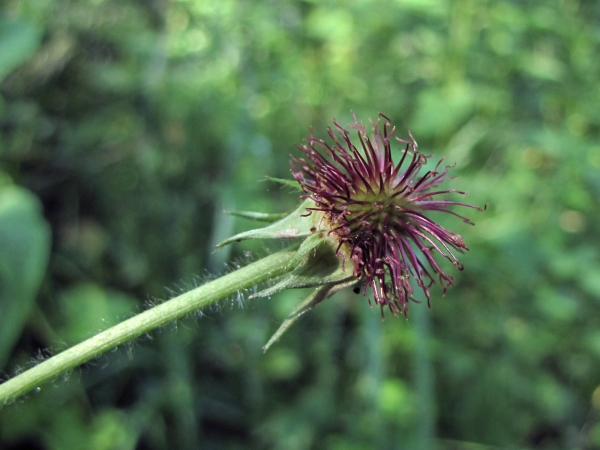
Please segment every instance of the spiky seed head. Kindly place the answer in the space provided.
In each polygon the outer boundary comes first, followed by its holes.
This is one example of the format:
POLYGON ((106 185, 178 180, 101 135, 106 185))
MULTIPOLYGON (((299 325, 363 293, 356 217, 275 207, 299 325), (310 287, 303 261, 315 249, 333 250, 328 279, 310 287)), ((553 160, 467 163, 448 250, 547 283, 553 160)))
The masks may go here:
POLYGON ((337 252, 340 256, 348 252, 340 252, 341 246, 347 246, 354 267, 354 276, 363 280, 364 294, 368 285, 371 289, 375 303, 381 306, 382 314, 386 307, 394 314, 407 314, 407 302, 415 297, 410 281, 414 278, 429 302, 430 296, 429 287, 438 279, 445 291, 452 283, 452 277, 443 271, 434 256, 440 255, 462 271, 463 266, 454 254, 469 250, 461 237, 438 224, 427 216, 427 211, 440 211, 455 215, 471 225, 470 220, 450 210, 453 205, 483 210, 468 204, 444 199, 440 196, 452 193, 465 194, 465 192, 437 188, 447 177, 449 166, 441 168, 442 158, 435 168, 420 175, 421 170, 430 157, 419 152, 417 143, 409 131, 409 141, 394 137, 395 129, 385 115, 381 114, 376 122, 371 122, 371 135, 354 114, 354 123, 350 128, 356 131, 356 137, 352 138, 349 131, 334 121, 334 127, 328 127, 329 143, 315 137, 312 130, 306 144, 297 146, 306 156, 302 158, 292 157, 292 173, 304 191, 303 198, 309 198, 315 203, 308 211, 322 215, 328 235, 333 235, 339 242, 337 252), (392 145, 396 141, 404 148, 397 164, 392 157, 392 145))

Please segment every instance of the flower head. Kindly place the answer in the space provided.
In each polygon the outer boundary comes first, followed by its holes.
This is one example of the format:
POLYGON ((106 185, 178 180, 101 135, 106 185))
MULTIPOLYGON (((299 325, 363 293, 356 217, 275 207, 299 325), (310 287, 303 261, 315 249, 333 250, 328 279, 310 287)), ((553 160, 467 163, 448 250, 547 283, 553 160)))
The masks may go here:
POLYGON ((381 113, 379 119, 372 126, 372 134, 368 135, 366 127, 354 117, 354 124, 350 127, 358 132, 354 143, 349 132, 334 121, 335 128, 328 127, 328 133, 333 141, 331 145, 311 134, 306 145, 297 146, 305 154, 305 158, 292 158, 292 173, 304 191, 302 197, 311 199, 316 206, 307 209, 322 214, 328 234, 337 237, 339 244, 336 252, 340 255, 342 246, 347 246, 354 268, 354 276, 364 280, 364 291, 366 296, 366 285, 371 287, 375 302, 383 308, 388 307, 393 314, 407 313, 407 302, 415 296, 409 279, 414 278, 430 302, 429 288, 435 281, 435 276, 444 287, 444 293, 452 283, 452 277, 443 271, 434 256, 441 255, 459 269, 464 268, 454 254, 468 249, 462 238, 427 217, 427 211, 439 211, 452 214, 471 224, 470 220, 448 209, 456 205, 482 210, 477 207, 463 203, 441 199, 441 195, 451 193, 466 194, 460 191, 437 189, 446 177, 449 167, 439 168, 443 158, 434 168, 419 176, 420 170, 429 158, 418 151, 417 143, 409 131, 410 141, 394 138, 405 146, 397 165, 393 160, 391 147, 395 130, 386 116, 381 113))

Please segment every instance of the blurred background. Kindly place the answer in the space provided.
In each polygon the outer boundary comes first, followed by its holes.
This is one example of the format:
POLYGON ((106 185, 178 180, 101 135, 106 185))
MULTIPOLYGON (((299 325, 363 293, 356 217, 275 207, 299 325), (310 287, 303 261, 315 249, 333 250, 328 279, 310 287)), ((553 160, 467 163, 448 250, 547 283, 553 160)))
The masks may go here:
POLYGON ((433 291, 431 306, 412 304, 409 319, 381 316, 363 297, 344 290, 302 318, 265 356, 260 349, 307 291, 289 291, 268 299, 227 301, 197 317, 187 318, 97 359, 0 410, 0 449, 437 449, 600 449, 600 57, 600 2, 593 0, 359 0, 355 1, 229 0, 4 0, 0 20, 0 377, 5 379, 108 326, 281 246, 275 243, 242 243, 215 252, 214 243, 256 224, 224 214, 224 210, 287 211, 298 205, 297 193, 264 180, 266 176, 289 178, 289 157, 312 127, 320 137, 334 118, 348 125, 353 110, 364 122, 382 111, 392 119, 401 138, 411 129, 423 152, 456 164, 449 186, 468 191, 467 203, 489 206, 486 212, 467 211, 475 228, 449 215, 438 220, 463 236, 472 251, 462 256, 464 272, 449 268, 456 282, 444 298, 440 289, 433 291))

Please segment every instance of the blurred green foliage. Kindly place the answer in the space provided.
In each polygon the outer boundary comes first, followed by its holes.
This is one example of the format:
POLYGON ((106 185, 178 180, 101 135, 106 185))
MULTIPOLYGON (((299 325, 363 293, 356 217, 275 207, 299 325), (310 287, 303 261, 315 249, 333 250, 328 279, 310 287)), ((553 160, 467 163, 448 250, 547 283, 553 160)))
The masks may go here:
POLYGON ((382 111, 394 120, 400 137, 410 128, 424 151, 456 164, 453 186, 470 192, 468 203, 490 206, 486 212, 472 214, 476 227, 442 216, 443 223, 464 236, 471 250, 445 299, 435 289, 431 310, 413 304, 409 320, 379 317, 362 296, 341 292, 301 319, 267 355, 260 349, 288 312, 303 298, 303 292, 287 292, 268 300, 237 300, 166 328, 105 356, 0 411, 0 449, 148 449, 243 448, 351 450, 381 448, 481 450, 495 448, 600 449, 600 123, 600 3, 595 0, 518 1, 504 0, 209 1, 205 0, 5 0, 0 16, 0 366, 5 378, 177 291, 224 272, 226 261, 244 261, 280 247, 275 244, 245 244, 215 252, 213 245, 252 223, 223 214, 223 210, 287 211, 297 204, 296 193, 264 180, 265 175, 289 178, 289 155, 312 127, 321 137, 333 117, 348 124, 352 109, 364 121, 382 111))

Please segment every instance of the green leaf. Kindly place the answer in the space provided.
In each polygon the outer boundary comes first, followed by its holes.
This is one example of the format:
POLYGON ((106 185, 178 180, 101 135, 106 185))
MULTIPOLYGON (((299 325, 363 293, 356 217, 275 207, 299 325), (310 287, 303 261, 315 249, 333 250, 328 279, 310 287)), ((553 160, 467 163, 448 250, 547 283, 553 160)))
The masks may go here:
POLYGON ((18 18, 8 18, 0 15, 0 82, 11 72, 29 59, 35 53, 41 42, 41 32, 31 23, 25 20, 18 18))
POLYGON ((37 198, 27 190, 17 187, 9 186, 0 189, 0 367, 4 366, 12 349, 22 330, 35 302, 35 298, 47 266, 50 248, 50 228, 41 214, 41 207, 37 198))

